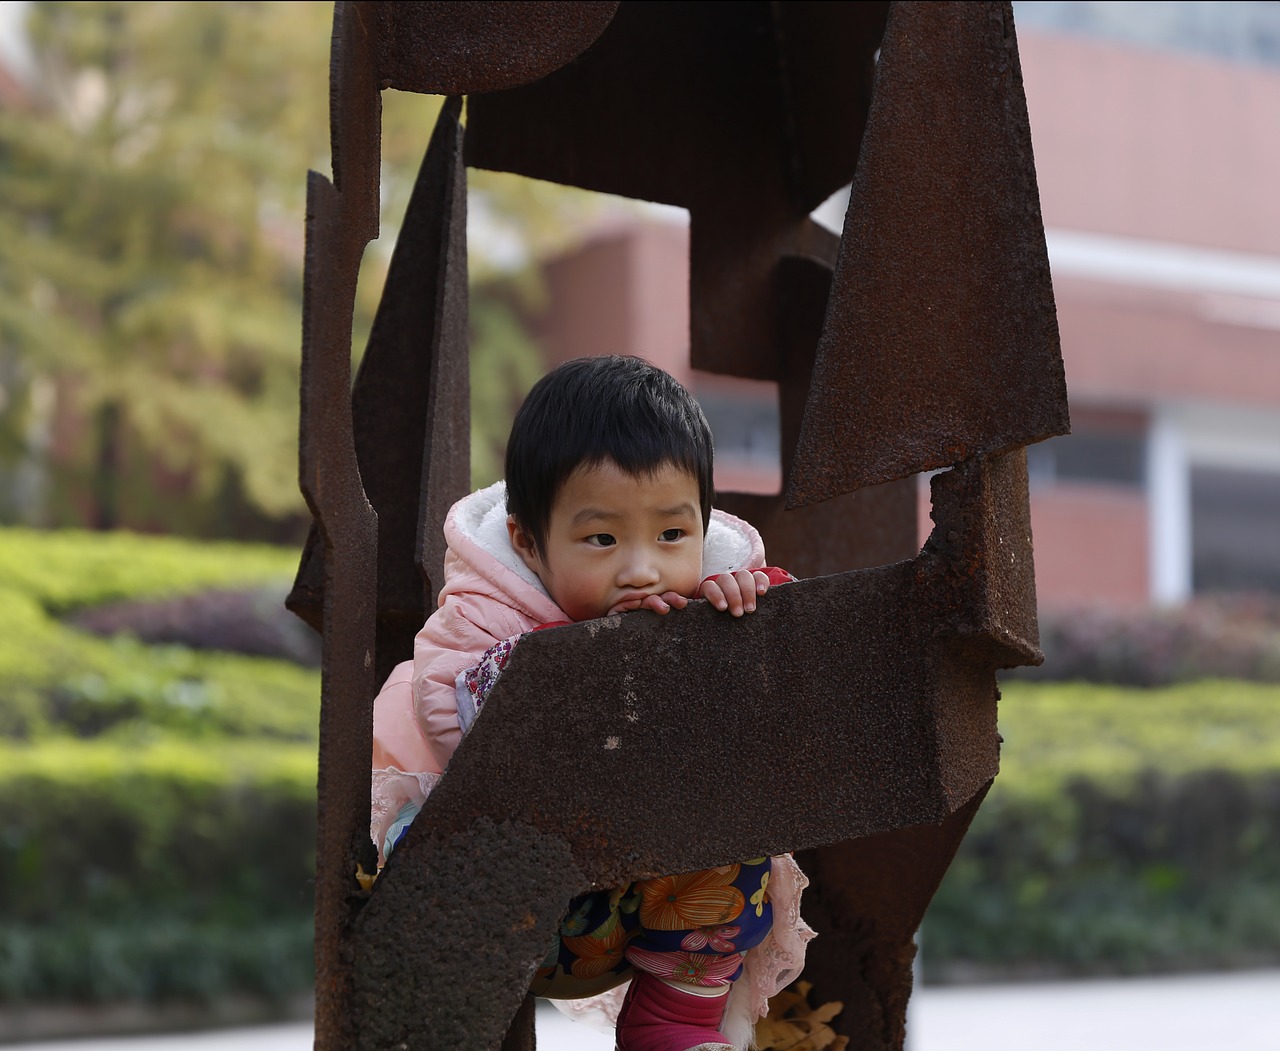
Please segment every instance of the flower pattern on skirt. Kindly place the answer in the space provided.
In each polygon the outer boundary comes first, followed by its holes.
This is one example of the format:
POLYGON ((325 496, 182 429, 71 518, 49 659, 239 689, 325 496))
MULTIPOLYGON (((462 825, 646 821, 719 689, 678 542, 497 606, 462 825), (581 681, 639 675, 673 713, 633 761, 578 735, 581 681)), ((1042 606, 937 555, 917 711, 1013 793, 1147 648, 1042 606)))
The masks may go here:
POLYGON ((644 927, 661 931, 685 930, 723 924, 736 918, 744 908, 743 892, 732 884, 740 866, 733 865, 715 869, 664 877, 643 881, 641 888, 640 922, 644 927))
POLYGON ((769 903, 768 892, 767 890, 770 877, 770 871, 765 871, 762 875, 759 890, 752 894, 750 902, 755 908, 756 917, 762 916, 765 906, 769 903))
POLYGON ((681 950, 696 951, 709 945, 714 950, 720 952, 733 952, 736 948, 732 940, 740 934, 741 928, 737 926, 721 926, 715 927, 700 928, 691 932, 681 940, 681 950))
POLYGON ((651 972, 676 982, 715 987, 729 984, 741 974, 745 953, 763 942, 773 927, 774 911, 761 886, 773 860, 764 858, 698 872, 653 878, 581 895, 570 902, 552 951, 537 971, 531 988, 535 995, 572 1000, 593 996, 628 980, 636 970, 651 972), (679 928, 658 926, 679 922, 679 928), (747 901, 754 893, 760 900, 747 901))
POLYGON ((743 954, 711 955, 686 952, 660 953, 633 947, 628 951, 628 958, 639 968, 656 976, 687 984, 699 986, 714 986, 728 984, 741 966, 743 954))
POLYGON ((562 938, 564 947, 575 956, 570 969, 574 977, 584 979, 595 979, 615 968, 623 962, 623 954, 628 938, 628 932, 615 913, 607 923, 587 936, 562 938))

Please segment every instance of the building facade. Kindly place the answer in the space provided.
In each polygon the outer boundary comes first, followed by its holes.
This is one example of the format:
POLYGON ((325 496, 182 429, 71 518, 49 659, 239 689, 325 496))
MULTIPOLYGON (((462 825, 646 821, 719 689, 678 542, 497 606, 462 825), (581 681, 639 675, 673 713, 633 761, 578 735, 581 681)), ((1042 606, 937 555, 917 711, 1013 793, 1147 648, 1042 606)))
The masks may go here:
POLYGON ((1280 68, 1080 36, 1022 31, 1020 45, 1073 419, 1073 434, 1031 450, 1038 579, 1045 604, 1180 602, 1198 593, 1251 590, 1280 591, 1280 180, 1280 68))

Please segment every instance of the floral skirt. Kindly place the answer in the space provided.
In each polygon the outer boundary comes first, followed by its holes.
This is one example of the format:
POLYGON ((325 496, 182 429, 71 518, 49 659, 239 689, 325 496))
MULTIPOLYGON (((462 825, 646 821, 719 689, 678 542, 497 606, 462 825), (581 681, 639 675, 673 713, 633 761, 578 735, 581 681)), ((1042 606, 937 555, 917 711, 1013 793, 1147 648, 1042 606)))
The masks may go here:
POLYGON ((772 929, 773 912, 768 889, 773 860, 767 857, 697 872, 640 880, 621 888, 589 892, 573 899, 549 954, 536 973, 530 989, 535 995, 558 999, 577 999, 596 995, 623 983, 638 969, 680 983, 708 987, 728 986, 741 974, 745 952, 761 943, 772 929))

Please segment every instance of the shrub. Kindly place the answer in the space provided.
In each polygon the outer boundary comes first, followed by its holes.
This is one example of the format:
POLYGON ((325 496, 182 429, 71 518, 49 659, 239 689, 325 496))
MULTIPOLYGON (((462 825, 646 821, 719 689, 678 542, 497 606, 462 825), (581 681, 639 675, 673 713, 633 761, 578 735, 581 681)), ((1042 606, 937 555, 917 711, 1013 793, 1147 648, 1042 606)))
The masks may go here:
POLYGON ((2 919, 20 924, 49 922, 72 915, 83 920, 108 920, 157 912, 189 919, 255 920, 308 911, 314 870, 316 756, 314 745, 164 743, 145 747, 106 741, 56 740, 31 748, 0 747, 0 883, 5 889, 2 919))
POLYGON ((181 647, 147 647, 126 636, 106 641, 71 631, 52 622, 40 623, 41 613, 24 606, 21 596, 9 604, 0 592, 0 738, 36 739, 56 733, 88 737, 111 732, 139 738, 153 737, 160 729, 191 736, 227 735, 309 740, 316 738, 319 700, 319 673, 278 661, 227 654, 193 652, 181 647))
POLYGON ((166 599, 120 601, 79 611, 66 619, 70 625, 106 638, 126 633, 148 644, 177 644, 191 648, 278 658, 313 667, 320 665, 320 640, 316 632, 284 608, 285 592, 276 587, 208 590, 166 599))
POLYGON ((150 740, 163 730, 189 738, 227 736, 314 742, 318 731, 319 675, 282 662, 223 654, 194 653, 181 647, 145 647, 126 637, 107 643, 82 669, 45 685, 47 721, 62 732, 88 737, 109 733, 123 740, 150 740))
POLYGON ((209 999, 232 992, 280 999, 310 986, 314 861, 316 756, 314 745, 164 743, 143 748, 101 740, 48 740, 34 747, 0 749, 0 1001, 209 999))
POLYGON ((1140 691, 1073 685, 1010 685, 1001 711, 1002 769, 927 914, 923 939, 924 972, 934 982, 969 973, 1008 976, 1028 971, 1088 974, 1205 968, 1280 961, 1280 839, 1280 689, 1256 684, 1206 681, 1163 689, 1140 691))
POLYGON ((312 961, 312 915, 296 911, 286 916, 263 919, 250 927, 217 920, 201 921, 151 913, 125 921, 106 921, 90 924, 60 918, 38 926, 0 923, 0 1003, 60 1002, 91 1003, 194 1001, 207 1003, 237 993, 280 1002, 309 988, 315 982, 312 961))
POLYGON ((194 542, 173 537, 140 535, 120 532, 42 531, 9 527, 0 529, 0 587, 29 595, 39 606, 55 615, 119 600, 187 594, 207 589, 274 583, 286 587, 298 565, 298 551, 261 544, 194 542))
MULTIPOLYGON (((191 589, 253 587, 246 600, 260 605, 263 586, 282 596, 298 553, 252 545, 196 544, 164 538, 0 530, 0 1002, 208 999, 234 992, 276 998, 306 990, 312 982, 311 947, 319 681, 317 671, 277 660, 143 643, 131 633, 103 639, 58 619, 103 601, 142 603, 112 610, 117 619, 173 601, 198 615, 227 614, 225 599, 167 599, 191 589)), ((195 635, 223 638, 196 617, 195 635)))
POLYGON ((1154 686, 1206 678, 1225 678, 1280 683, 1280 600, 1272 596, 1203 597, 1180 607, 1160 610, 1124 611, 1097 608, 1042 613, 1040 620, 1042 648, 1046 659, 1040 668, 1017 670, 1011 677, 1045 681, 1074 680, 1142 686, 1154 686))

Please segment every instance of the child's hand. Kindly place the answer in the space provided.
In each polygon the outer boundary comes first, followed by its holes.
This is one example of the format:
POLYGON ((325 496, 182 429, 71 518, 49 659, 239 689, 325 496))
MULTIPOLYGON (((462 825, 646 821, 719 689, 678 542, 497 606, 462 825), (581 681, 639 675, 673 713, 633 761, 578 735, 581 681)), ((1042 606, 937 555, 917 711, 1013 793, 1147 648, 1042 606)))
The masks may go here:
POLYGON ((755 611, 757 597, 766 593, 770 586, 769 577, 762 571, 739 570, 735 573, 723 573, 702 583, 699 590, 699 596, 707 599, 717 610, 726 611, 736 617, 755 611))
POLYGON ((689 603, 689 598, 673 591, 657 595, 648 595, 637 608, 648 609, 663 616, 672 609, 683 609, 689 603))

